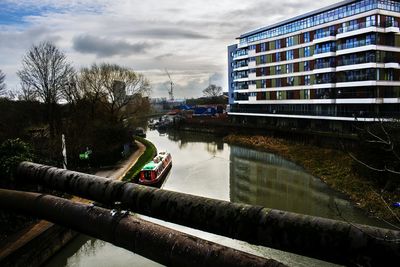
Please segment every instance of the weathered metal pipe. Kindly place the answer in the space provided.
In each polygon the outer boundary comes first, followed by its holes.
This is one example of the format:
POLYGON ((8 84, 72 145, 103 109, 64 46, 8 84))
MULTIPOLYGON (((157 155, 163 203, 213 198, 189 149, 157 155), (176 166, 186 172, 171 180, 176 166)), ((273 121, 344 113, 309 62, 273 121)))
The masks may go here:
POLYGON ((124 248, 167 266, 243 266, 271 266, 275 267, 286 266, 274 260, 260 257, 217 244, 152 223, 124 214, 89 205, 77 203, 55 196, 0 189, 0 208, 27 213, 103 240, 124 248))
POLYGON ((269 209, 259 206, 253 206, 222 201, 170 191, 151 188, 130 183, 116 181, 100 177, 27 162, 23 162, 19 166, 17 173, 20 178, 55 189, 111 205, 115 202, 121 202, 123 206, 135 212, 179 224, 252 243, 295 253, 332 262, 350 265, 357 264, 372 266, 381 266, 400 259, 400 232, 391 230, 361 225, 352 225, 345 222, 269 209))

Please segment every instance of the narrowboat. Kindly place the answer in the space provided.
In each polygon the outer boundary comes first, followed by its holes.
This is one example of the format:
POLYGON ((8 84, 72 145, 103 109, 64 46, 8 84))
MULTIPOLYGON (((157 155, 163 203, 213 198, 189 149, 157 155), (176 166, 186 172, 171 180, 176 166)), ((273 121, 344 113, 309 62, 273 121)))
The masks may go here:
POLYGON ((138 180, 139 184, 148 185, 153 185, 158 183, 164 179, 172 166, 172 158, 170 153, 165 152, 161 152, 157 154, 157 155, 153 160, 145 165, 142 169, 139 174, 139 178, 138 180))

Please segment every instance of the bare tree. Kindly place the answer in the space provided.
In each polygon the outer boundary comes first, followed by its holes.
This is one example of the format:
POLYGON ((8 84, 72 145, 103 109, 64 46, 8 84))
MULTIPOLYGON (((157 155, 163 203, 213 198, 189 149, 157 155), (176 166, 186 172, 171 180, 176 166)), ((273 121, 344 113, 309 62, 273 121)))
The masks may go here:
POLYGON ((80 74, 78 81, 78 86, 83 95, 83 97, 89 101, 91 106, 91 115, 94 119, 96 106, 102 99, 106 97, 102 84, 102 73, 100 68, 97 64, 93 64, 90 68, 85 68, 81 69, 80 74))
POLYGON ((6 77, 4 73, 3 74, 2 70, 0 70, 0 96, 4 96, 6 94, 6 90, 5 77, 6 77))
POLYGON ((17 73, 20 78, 22 83, 32 89, 35 93, 37 97, 45 103, 47 111, 47 115, 50 131, 50 135, 54 137, 56 120, 55 113, 57 104, 61 97, 62 88, 68 83, 70 78, 74 72, 72 66, 67 62, 66 57, 54 44, 47 42, 43 42, 38 45, 34 45, 27 53, 24 57, 22 63, 22 70, 18 71, 17 73))
POLYGON ((122 119, 121 111, 126 107, 131 100, 138 96, 147 96, 151 90, 149 82, 142 74, 139 74, 130 69, 114 64, 103 63, 99 65, 93 64, 90 69, 83 69, 81 72, 80 83, 86 96, 94 103, 98 101, 101 101, 109 112, 112 118, 122 119))
POLYGON ((83 98, 83 93, 80 89, 78 82, 78 78, 76 74, 72 75, 71 76, 68 82, 62 87, 61 92, 62 98, 68 102, 70 104, 74 105, 83 98))
POLYGON ((25 82, 21 82, 20 85, 20 93, 18 97, 19 100, 28 101, 35 101, 37 100, 37 96, 36 92, 33 88, 33 87, 29 85, 24 83, 25 82))
POLYGON ((207 87, 207 88, 203 90, 203 95, 206 97, 217 97, 221 95, 222 93, 222 87, 212 84, 207 87))

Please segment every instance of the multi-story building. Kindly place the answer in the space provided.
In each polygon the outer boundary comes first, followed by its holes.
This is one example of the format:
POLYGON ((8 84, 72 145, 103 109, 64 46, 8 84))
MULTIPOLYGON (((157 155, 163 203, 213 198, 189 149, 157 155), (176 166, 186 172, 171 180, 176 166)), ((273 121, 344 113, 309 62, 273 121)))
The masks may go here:
POLYGON ((228 47, 230 108, 229 115, 237 119, 270 118, 293 126, 306 123, 326 122, 332 127, 340 127, 337 122, 372 121, 377 119, 397 116, 400 110, 400 32, 399 28, 400 16, 400 2, 385 0, 347 0, 306 14, 243 34, 239 37, 237 44, 228 47))

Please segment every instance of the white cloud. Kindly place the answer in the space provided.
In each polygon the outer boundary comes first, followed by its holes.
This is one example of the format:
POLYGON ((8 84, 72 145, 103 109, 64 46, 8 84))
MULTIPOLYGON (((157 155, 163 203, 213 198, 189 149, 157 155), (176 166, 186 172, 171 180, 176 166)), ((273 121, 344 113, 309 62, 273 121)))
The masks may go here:
POLYGON ((202 90, 209 84, 209 79, 226 89, 227 45, 235 42, 235 38, 244 32, 276 22, 277 20, 290 17, 336 2, 335 0, 305 1, 286 0, 276 1, 202 0, 170 0, 166 1, 152 0, 117 0, 113 1, 99 0, 4 0, 15 5, 15 10, 34 8, 40 12, 24 17, 24 23, 15 25, 0 25, 0 67, 7 75, 8 88, 14 88, 19 84, 15 72, 21 66, 21 58, 32 45, 44 40, 52 41, 65 52, 76 68, 89 65, 99 60, 128 66, 147 75, 152 82, 154 89, 154 96, 168 96, 164 84, 168 79, 164 72, 165 67, 169 70, 176 84, 176 97, 201 96, 202 90))

